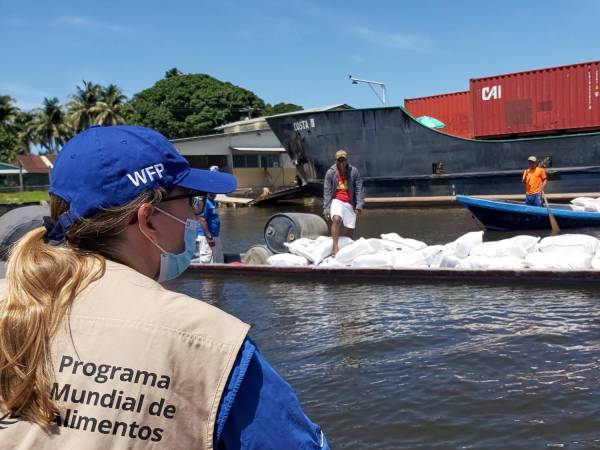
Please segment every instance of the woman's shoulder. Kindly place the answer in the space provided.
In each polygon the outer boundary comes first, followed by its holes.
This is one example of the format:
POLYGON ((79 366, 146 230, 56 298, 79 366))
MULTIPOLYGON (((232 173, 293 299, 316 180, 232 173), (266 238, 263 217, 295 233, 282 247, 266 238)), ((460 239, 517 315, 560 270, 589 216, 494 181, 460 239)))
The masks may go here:
POLYGON ((222 329, 235 330, 235 333, 246 333, 249 326, 233 316, 199 299, 167 289, 155 281, 133 270, 117 263, 108 262, 104 275, 87 289, 75 303, 72 312, 72 317, 93 315, 97 319, 127 321, 135 322, 139 326, 151 328, 158 327, 179 332, 205 335, 208 331, 211 335, 226 337, 229 333, 222 333, 222 329))

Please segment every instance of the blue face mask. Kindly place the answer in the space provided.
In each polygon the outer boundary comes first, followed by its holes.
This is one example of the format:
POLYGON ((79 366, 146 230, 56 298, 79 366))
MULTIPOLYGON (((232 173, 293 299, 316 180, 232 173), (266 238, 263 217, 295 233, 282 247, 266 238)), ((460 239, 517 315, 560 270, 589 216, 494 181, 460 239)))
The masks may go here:
POLYGON ((168 252, 155 242, 150 239, 152 243, 161 250, 160 265, 160 269, 157 281, 162 282, 176 278, 188 268, 196 250, 196 240, 198 225, 197 221, 190 219, 184 221, 155 206, 156 210, 185 225, 184 237, 185 247, 181 253, 176 254, 168 252))

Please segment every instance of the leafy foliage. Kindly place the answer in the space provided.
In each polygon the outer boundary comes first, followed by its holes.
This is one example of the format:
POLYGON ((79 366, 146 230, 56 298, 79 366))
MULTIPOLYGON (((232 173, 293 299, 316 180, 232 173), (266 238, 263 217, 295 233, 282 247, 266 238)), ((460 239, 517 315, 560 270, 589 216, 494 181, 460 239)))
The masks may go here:
POLYGON ((44 108, 35 111, 31 121, 28 125, 27 130, 34 138, 34 142, 40 145, 51 153, 56 153, 73 134, 72 131, 65 121, 65 113, 57 98, 50 99, 44 98, 44 108))
POLYGON ((84 80, 82 87, 78 86, 76 88, 77 92, 72 97, 72 102, 69 103, 68 110, 69 121, 76 133, 86 129, 95 123, 94 117, 95 115, 94 109, 101 96, 101 86, 84 80))
POLYGON ((14 162, 17 154, 28 154, 34 146, 39 145, 48 152, 57 152, 67 140, 77 133, 95 124, 108 125, 134 123, 157 129, 169 138, 185 137, 213 133, 215 127, 240 120, 247 116, 266 116, 301 110, 301 106, 289 103, 267 104, 252 92, 227 82, 223 82, 205 74, 184 74, 176 67, 165 72, 165 78, 159 81, 152 87, 136 94, 130 103, 118 86, 111 84, 105 87, 90 81, 83 81, 82 85, 76 87, 76 92, 66 106, 60 105, 58 98, 44 99, 43 107, 29 112, 20 111, 12 98, 6 95, 0 95, 0 162, 14 162))
POLYGON ((15 120, 20 111, 13 103, 13 99, 9 96, 4 95, 0 97, 0 126, 10 127, 14 126, 15 120))
POLYGON ((127 98, 117 86, 112 83, 105 88, 101 88, 99 100, 96 103, 90 110, 93 115, 93 123, 101 125, 117 125, 126 123, 126 116, 131 107, 127 102, 127 98))
POLYGON ((266 107, 264 102, 252 92, 229 83, 220 81, 208 75, 203 74, 169 75, 175 69, 171 69, 167 74, 167 78, 158 81, 154 86, 135 95, 132 101, 134 112, 133 120, 138 124, 156 129, 169 138, 180 138, 210 133, 214 127, 227 123, 241 120, 245 115, 242 110, 249 107, 262 110, 266 107))
POLYGON ((278 103, 274 105, 267 104, 265 108, 262 112, 261 116, 268 116, 286 113, 304 110, 301 106, 295 104, 289 103, 278 103))
POLYGON ((0 96, 0 161, 12 163, 16 160, 16 156, 21 152, 21 148, 18 137, 18 125, 17 120, 21 111, 15 106, 11 97, 3 95, 4 96, 0 96))
POLYGON ((4 125, 0 125, 0 162, 14 163, 16 160, 16 156, 21 153, 21 147, 18 140, 17 135, 4 125))

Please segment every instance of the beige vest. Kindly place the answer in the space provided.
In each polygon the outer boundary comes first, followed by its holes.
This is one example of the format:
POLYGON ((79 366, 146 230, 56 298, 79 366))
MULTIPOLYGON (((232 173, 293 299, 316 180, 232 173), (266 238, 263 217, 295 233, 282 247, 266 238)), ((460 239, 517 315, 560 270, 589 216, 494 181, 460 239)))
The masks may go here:
POLYGON ((0 422, 0 449, 172 449, 212 449, 216 416, 225 385, 249 326, 216 308, 200 301, 165 289, 154 281, 126 266, 107 261, 106 274, 98 281, 89 286, 75 302, 68 323, 54 341, 53 350, 56 378, 52 394, 62 407, 60 422, 49 435, 37 425, 4 417, 0 422))

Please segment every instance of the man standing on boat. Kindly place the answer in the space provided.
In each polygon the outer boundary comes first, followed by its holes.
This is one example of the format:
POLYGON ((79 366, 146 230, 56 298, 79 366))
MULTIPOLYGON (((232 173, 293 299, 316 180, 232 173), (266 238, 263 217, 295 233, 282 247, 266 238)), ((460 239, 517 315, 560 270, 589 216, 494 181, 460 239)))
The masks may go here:
POLYGON ((529 165, 527 169, 524 170, 522 180, 526 187, 526 197, 525 204, 535 206, 543 206, 542 197, 547 182, 547 178, 545 170, 538 166, 536 156, 529 156, 528 161, 529 165))
POLYGON ((332 255, 335 256, 339 250, 338 246, 341 224, 347 229, 354 230, 356 225, 356 220, 357 214, 360 214, 364 204, 364 193, 361 178, 357 168, 349 164, 347 160, 347 151, 340 149, 335 154, 336 161, 326 173, 324 181, 324 195, 323 200, 325 217, 331 220, 331 234, 333 241, 332 255))
MULTIPOLYGON (((213 194, 208 194, 204 197, 197 197, 194 203, 196 214, 199 218, 198 237, 197 236, 199 258, 199 262, 204 264, 213 263, 224 263, 224 258, 223 249, 219 235, 220 233, 220 220, 218 212, 218 205, 213 194)), ((212 172, 219 172, 219 166, 211 166, 209 170, 212 172)))

